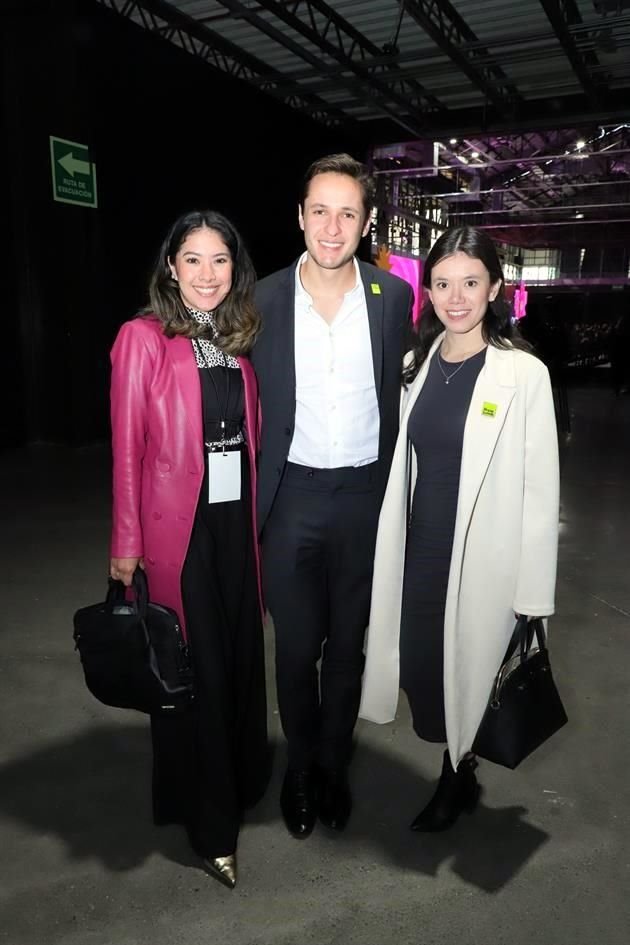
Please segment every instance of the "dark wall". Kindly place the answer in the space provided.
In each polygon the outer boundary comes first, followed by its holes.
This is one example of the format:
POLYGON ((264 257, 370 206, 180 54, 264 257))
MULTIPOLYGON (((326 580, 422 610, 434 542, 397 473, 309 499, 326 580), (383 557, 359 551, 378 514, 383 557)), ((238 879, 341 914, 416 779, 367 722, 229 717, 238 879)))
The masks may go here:
POLYGON ((223 74, 90 0, 23 0, 3 7, 0 44, 2 92, 0 119, 5 147, 2 153, 2 230, 0 248, 5 264, 5 350, 11 354, 0 383, 13 406, 2 418, 2 443, 48 440, 81 444, 106 435, 108 351, 118 326, 143 303, 146 275, 166 229, 176 215, 187 209, 208 206, 225 212, 243 232, 260 275, 290 262, 302 246, 295 213, 302 172, 315 156, 346 148, 362 158, 362 146, 343 133, 335 133, 223 74), (97 162, 98 210, 53 202, 49 150, 49 135, 89 144, 91 160, 97 162))
POLYGON ((559 319, 571 324, 585 323, 590 324, 601 322, 614 322, 621 316, 630 310, 630 288, 624 285, 616 287, 597 285, 575 285, 577 286, 529 287, 528 314, 532 313, 534 317, 549 320, 559 319))
MULTIPOLYGON (((521 326, 522 331, 548 365, 569 365, 575 368, 574 379, 582 383, 595 380, 595 373, 585 374, 583 368, 598 368, 611 362, 616 363, 621 355, 627 360, 630 316, 630 289, 624 285, 614 289, 610 286, 584 285, 572 287, 532 287, 529 291, 527 315, 521 326)), ((602 381, 602 371, 597 371, 597 380, 602 381)))

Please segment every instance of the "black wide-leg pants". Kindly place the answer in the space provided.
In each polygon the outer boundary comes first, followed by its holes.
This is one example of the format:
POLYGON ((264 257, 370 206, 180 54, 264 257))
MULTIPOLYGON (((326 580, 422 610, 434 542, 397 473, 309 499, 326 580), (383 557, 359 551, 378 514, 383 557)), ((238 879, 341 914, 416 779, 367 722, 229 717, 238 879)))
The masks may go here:
POLYGON ((243 809, 255 803, 263 794, 268 778, 268 764, 263 636, 257 584, 252 533, 248 459, 244 448, 242 452, 242 500, 215 504, 207 503, 207 473, 203 485, 182 578, 182 593, 195 679, 195 702, 189 711, 177 715, 152 715, 154 820, 159 823, 178 822, 186 826, 193 849, 202 857, 226 856, 235 851, 243 809))
POLYGON ((377 483, 377 464, 354 468, 318 469, 288 464, 263 533, 263 567, 266 601, 275 625, 277 690, 280 715, 288 746, 288 766, 301 770, 315 764, 325 768, 338 768, 348 764, 360 699, 364 637, 368 621, 376 535, 381 495, 377 483))

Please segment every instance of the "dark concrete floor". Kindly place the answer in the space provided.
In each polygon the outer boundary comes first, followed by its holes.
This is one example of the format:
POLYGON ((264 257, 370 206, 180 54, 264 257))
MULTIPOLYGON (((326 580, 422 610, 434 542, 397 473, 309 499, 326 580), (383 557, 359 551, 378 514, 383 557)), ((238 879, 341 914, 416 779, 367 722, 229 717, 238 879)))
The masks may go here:
MULTIPOLYGON (((0 941, 16 945, 337 945, 508 945, 626 945, 630 938, 630 782, 628 761, 630 682, 630 400, 596 388, 571 391, 573 433, 562 442, 562 520, 558 612, 551 625, 551 648, 556 677, 570 716, 570 724, 514 773, 485 763, 480 772, 485 791, 480 809, 443 836, 414 835, 406 827, 428 796, 440 762, 440 748, 420 745, 411 733, 405 703, 396 722, 382 728, 361 722, 352 774, 356 809, 344 835, 332 835, 319 828, 307 842, 290 839, 279 818, 277 796, 284 755, 270 678, 271 729, 277 748, 271 789, 241 831, 239 887, 231 892, 204 876, 178 828, 153 828, 148 805, 150 746, 145 718, 102 706, 87 693, 71 639, 71 618, 75 608, 102 598, 106 573, 109 500, 107 453, 101 448, 78 450, 44 447, 4 453, 0 459, 2 627, 0 741, 1 904, 0 941)), ((269 667, 273 640, 268 633, 269 667)))

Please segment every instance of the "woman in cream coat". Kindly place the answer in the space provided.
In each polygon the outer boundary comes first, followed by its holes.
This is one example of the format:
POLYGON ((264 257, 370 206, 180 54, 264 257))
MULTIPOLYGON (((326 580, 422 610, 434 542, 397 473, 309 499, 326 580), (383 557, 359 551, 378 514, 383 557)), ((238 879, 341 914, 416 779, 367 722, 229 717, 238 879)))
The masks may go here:
POLYGON ((517 336, 503 294, 503 276, 494 244, 482 231, 464 227, 447 231, 434 246, 426 262, 423 281, 430 299, 422 315, 415 349, 406 358, 399 434, 379 524, 360 716, 382 724, 395 718, 400 684, 409 697, 415 732, 428 741, 447 743, 440 782, 434 796, 411 825, 414 830, 433 831, 449 828, 463 809, 473 810, 479 795, 472 745, 518 614, 544 617, 553 613, 557 555, 559 475, 554 407, 547 369, 517 336))

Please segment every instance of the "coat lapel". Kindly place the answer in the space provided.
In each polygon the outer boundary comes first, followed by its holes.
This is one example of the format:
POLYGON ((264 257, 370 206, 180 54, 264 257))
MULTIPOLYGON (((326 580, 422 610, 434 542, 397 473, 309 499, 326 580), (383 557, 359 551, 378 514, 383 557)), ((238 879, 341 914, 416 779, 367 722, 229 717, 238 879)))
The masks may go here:
POLYGON ((273 340, 273 349, 271 356, 278 403, 291 403, 295 406, 296 394, 295 342, 295 287, 296 267, 291 265, 279 287, 274 306, 266 315, 266 319, 273 318, 275 324, 270 329, 270 336, 273 340))
POLYGON ((384 315, 384 296, 385 288, 382 286, 372 268, 369 269, 359 262, 360 271, 365 293, 369 326, 374 370, 375 388, 379 402, 381 389, 383 370, 383 337, 384 315))
POLYGON ((499 436, 505 422, 516 388, 513 355, 511 351, 498 349, 488 345, 485 364, 476 382, 469 408, 464 432, 458 510, 458 530, 467 528, 475 503, 499 436))
POLYGON ((253 368, 248 358, 239 356, 237 359, 242 373, 244 388, 245 410, 245 424, 247 432, 247 441, 254 458, 256 454, 258 443, 258 393, 256 376, 253 368))
POLYGON ((203 427, 201 409, 201 388, 198 370, 192 345, 189 339, 181 336, 176 336, 167 340, 165 347, 166 352, 172 363, 183 401, 186 405, 186 415, 192 430, 194 443, 199 445, 199 450, 203 441, 203 427))

